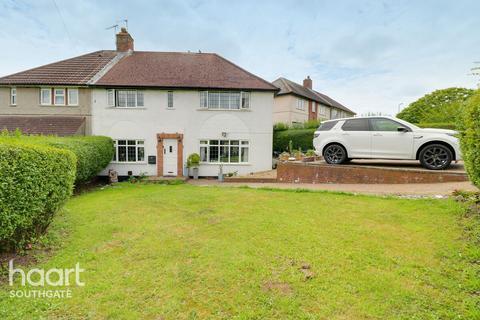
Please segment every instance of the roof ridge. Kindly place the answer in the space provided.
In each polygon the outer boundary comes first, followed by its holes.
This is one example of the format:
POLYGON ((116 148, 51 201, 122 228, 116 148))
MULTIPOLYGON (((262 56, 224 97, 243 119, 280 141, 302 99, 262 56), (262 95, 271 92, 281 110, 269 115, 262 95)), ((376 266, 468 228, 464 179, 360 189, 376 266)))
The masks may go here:
POLYGON ((117 52, 116 56, 107 63, 102 69, 97 72, 87 81, 87 85, 93 85, 98 81, 112 68, 121 60, 125 57, 130 55, 133 53, 130 51, 126 52, 117 52))

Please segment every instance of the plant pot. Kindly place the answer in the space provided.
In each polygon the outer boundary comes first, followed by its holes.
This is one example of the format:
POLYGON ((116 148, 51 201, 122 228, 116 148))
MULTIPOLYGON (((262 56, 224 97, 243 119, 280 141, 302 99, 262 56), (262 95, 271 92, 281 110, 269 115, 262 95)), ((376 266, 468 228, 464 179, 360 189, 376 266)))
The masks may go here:
POLYGON ((309 157, 304 157, 302 160, 302 162, 313 162, 315 161, 315 157, 313 156, 307 156, 309 157))
POLYGON ((192 167, 189 169, 190 173, 189 175, 193 177, 194 180, 197 180, 199 175, 199 168, 197 167, 192 167))

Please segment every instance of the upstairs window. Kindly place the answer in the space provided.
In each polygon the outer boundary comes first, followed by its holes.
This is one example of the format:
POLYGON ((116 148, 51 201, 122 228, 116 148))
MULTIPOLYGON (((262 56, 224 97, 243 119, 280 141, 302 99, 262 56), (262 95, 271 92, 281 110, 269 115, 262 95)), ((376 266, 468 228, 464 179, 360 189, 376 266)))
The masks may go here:
POLYGON ((67 89, 68 91, 68 105, 74 105, 74 106, 78 105, 79 101, 78 93, 78 89, 67 89))
POLYGON ((173 104, 173 91, 168 91, 167 94, 167 108, 169 109, 173 109, 174 105, 173 104))
POLYGON ((11 88, 10 95, 10 105, 14 106, 17 105, 17 93, 16 88, 12 87, 14 88, 11 88))
POLYGON ((114 151, 113 162, 128 162, 130 163, 135 162, 145 162, 144 140, 114 140, 114 151))
POLYGON ((52 91, 51 88, 42 88, 40 91, 40 104, 43 105, 50 105, 52 104, 52 100, 51 95, 52 91))
POLYGON ((305 111, 305 109, 306 101, 303 99, 298 98, 297 100, 296 109, 303 111, 305 111))
POLYGON ((111 107, 125 108, 129 108, 144 107, 144 98, 143 91, 132 90, 114 89, 107 90, 107 95, 108 105, 111 107))
POLYGON ((65 105, 65 89, 54 89, 54 105, 65 105))
POLYGON ((78 106, 79 100, 78 88, 40 88, 40 104, 50 106, 54 105, 57 106, 78 106))
POLYGON ((231 110, 250 109, 250 92, 236 91, 201 91, 200 94, 200 107, 207 109, 231 110))

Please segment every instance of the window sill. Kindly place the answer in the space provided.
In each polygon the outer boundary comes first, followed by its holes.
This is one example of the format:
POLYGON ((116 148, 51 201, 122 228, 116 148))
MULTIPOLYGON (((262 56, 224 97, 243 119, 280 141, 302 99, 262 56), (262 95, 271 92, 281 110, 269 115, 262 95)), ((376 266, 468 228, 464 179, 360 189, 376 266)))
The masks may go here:
POLYGON ((17 107, 16 103, 15 105, 11 104, 10 104, 10 107, 17 107))
POLYGON ((124 110, 145 110, 148 108, 144 107, 106 107, 106 109, 124 110))
POLYGON ((217 162, 219 163, 209 162, 200 162, 200 165, 215 165, 234 166, 249 166, 252 164, 248 162, 236 163, 223 163, 217 162))
POLYGON ((249 109, 214 109, 202 108, 198 108, 197 111, 209 111, 226 112, 250 112, 253 110, 249 109))
POLYGON ((110 164, 129 164, 127 165, 134 164, 148 164, 147 161, 137 162, 123 162, 115 161, 111 161, 110 164))
POLYGON ((77 108, 80 106, 78 105, 45 105, 41 104, 38 106, 43 107, 62 107, 73 108, 77 108))

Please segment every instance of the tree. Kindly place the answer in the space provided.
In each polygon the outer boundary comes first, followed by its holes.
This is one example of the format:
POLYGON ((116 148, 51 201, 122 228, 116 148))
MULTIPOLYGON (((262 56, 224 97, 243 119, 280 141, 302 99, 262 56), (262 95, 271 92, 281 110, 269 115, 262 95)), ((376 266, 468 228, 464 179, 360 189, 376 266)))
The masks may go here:
POLYGON ((464 102, 473 95, 475 91, 471 89, 461 88, 450 88, 446 89, 437 90, 423 97, 412 103, 398 114, 397 115, 398 118, 414 123, 428 123, 451 122, 456 122, 456 120, 460 114, 464 102))

